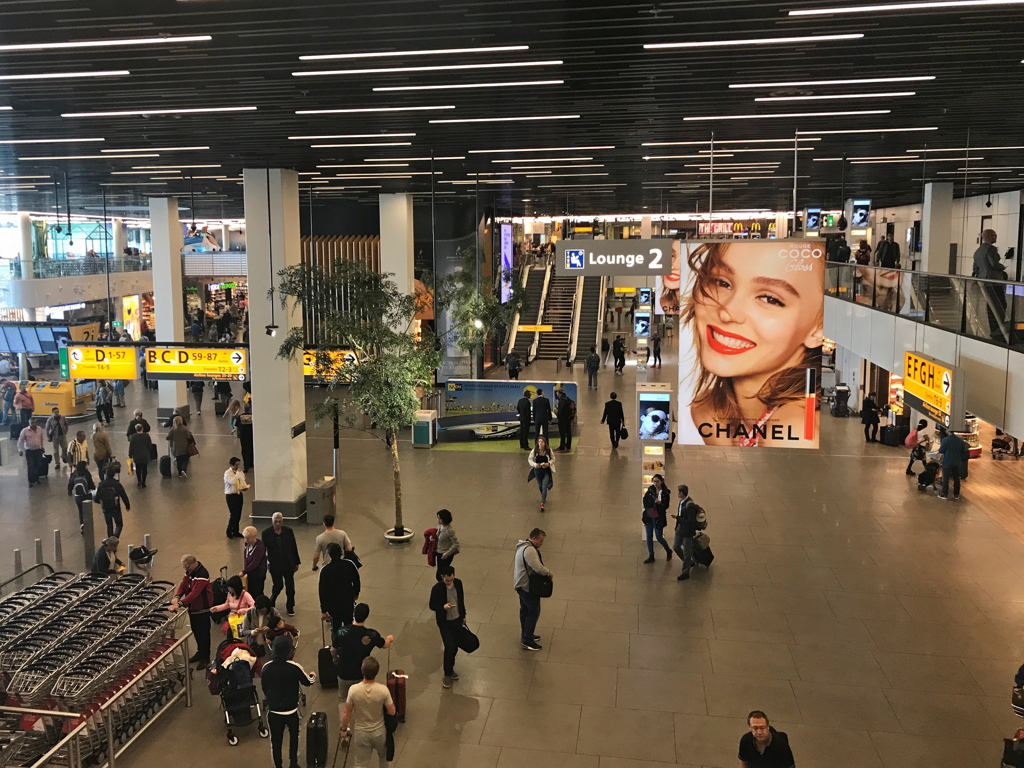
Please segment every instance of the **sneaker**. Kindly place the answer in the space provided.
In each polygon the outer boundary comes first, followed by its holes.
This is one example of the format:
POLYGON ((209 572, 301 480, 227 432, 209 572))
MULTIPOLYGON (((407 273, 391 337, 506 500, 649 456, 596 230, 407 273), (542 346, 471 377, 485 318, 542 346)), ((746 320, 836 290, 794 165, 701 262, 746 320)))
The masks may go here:
POLYGON ((916 474, 915 472, 911 470, 907 470, 906 473, 909 476, 916 476, 916 474))
POLYGON ((289 609, 288 611, 287 609, 287 614, 289 617, 293 617, 295 616, 295 612, 294 609, 289 609))
POLYGON ((448 689, 452 688, 453 682, 451 676, 444 676, 442 682, 442 686, 444 689, 448 689))
POLYGON ((676 579, 680 581, 687 580, 691 577, 690 576, 689 572, 682 572, 676 579))
POLYGON ((944 495, 938 494, 937 493, 937 498, 941 500, 948 500, 948 497, 944 495))
POLYGON ((541 503, 540 507, 540 511, 543 512, 545 511, 545 504, 543 503, 541 503))
POLYGON ((650 555, 650 556, 642 562, 645 564, 651 564, 655 562, 655 559, 653 555, 650 555))
POLYGON ((959 500, 960 498, 960 496, 958 495, 954 495, 953 498, 953 500, 959 500))
POLYGON ((199 416, 201 415, 201 411, 198 411, 197 409, 196 415, 199 416))
POLYGON ((84 524, 81 524, 80 527, 80 533, 83 534, 84 534, 84 524))
POLYGON ((669 552, 666 552, 666 560, 667 562, 672 560, 673 553, 671 551, 667 551, 669 552))
POLYGON ((457 671, 453 670, 451 675, 450 676, 451 680, 456 681, 460 679, 459 675, 457 671))
POLYGON ((533 651, 538 651, 542 650, 542 646, 535 640, 530 643, 522 643, 522 648, 526 650, 533 651))

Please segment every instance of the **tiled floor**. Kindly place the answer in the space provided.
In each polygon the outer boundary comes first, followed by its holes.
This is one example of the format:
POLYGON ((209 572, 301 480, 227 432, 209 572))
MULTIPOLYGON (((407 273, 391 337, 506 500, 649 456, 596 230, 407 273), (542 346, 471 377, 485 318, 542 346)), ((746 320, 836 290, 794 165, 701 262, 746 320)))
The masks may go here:
MULTIPOLYGON (((862 443, 858 421, 824 418, 820 453, 675 449, 668 460, 668 485, 686 482, 709 513, 716 563, 684 584, 676 581, 678 562, 642 565, 635 440, 610 453, 598 409, 611 387, 630 403, 635 374, 618 377, 604 370, 599 394, 580 387, 581 434, 577 456, 560 458, 547 514, 538 513, 535 485, 527 485, 524 456, 402 449, 407 524, 417 531, 429 526, 438 507, 451 508, 464 552, 454 561, 465 587, 470 625, 481 635, 481 650, 458 661, 461 679, 450 692, 441 690, 441 642, 426 603, 433 576, 417 546, 389 549, 380 537, 391 516, 390 466, 383 446, 360 432, 345 436, 342 452, 340 517, 364 561, 362 598, 372 606, 370 625, 397 636, 390 663, 410 672, 409 720, 400 730, 398 768, 649 768, 668 764, 733 768, 747 710, 763 707, 789 736, 801 768, 981 768, 998 764, 1001 740, 1020 724, 1008 704, 1011 679, 1024 654, 1024 544, 985 513, 1000 500, 999 485, 1019 482, 1024 463, 978 461, 959 504, 920 494, 904 474, 904 451, 862 443), (556 593, 543 606, 540 654, 520 650, 511 569, 513 542, 537 524, 549 532, 543 552, 556 577, 556 593)), ((145 492, 135 492, 123 539, 136 543, 148 531, 159 548, 158 576, 176 576, 178 554, 192 550, 212 569, 240 560, 240 545, 225 541, 220 475, 234 447, 224 423, 204 414, 194 425, 203 452, 186 481, 154 479, 145 492)), ((201 689, 194 708, 172 714, 125 756, 125 765, 205 766, 224 763, 270 766, 269 745, 248 731, 233 749, 224 740, 216 700, 201 689)), ((74 512, 61 481, 29 492, 20 467, 0 469, 0 523, 5 531, 0 573, 10 573, 10 549, 20 545, 29 561, 35 536, 49 543, 54 528, 62 528, 67 561, 79 554, 74 512)), ((319 638, 314 575, 308 568, 314 525, 297 531, 305 563, 299 575, 300 661, 312 670, 319 638)), ((323 430, 310 431, 311 476, 330 467, 330 443, 323 430)), ((335 693, 315 690, 309 704, 336 719, 335 693)), ((112 432, 122 452, 128 411, 120 410, 112 432)), ((670 380, 673 367, 650 375, 670 380)))

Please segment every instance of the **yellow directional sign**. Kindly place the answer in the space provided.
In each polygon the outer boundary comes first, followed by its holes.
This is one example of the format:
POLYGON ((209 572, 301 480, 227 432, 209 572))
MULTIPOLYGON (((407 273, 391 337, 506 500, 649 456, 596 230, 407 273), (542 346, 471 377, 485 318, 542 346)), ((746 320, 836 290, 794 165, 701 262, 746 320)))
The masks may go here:
POLYGON ((962 368, 946 364, 916 352, 905 352, 904 365, 904 404, 954 431, 962 431, 966 400, 966 378, 962 368))
MULTIPOLYGON (((325 370, 323 371, 325 378, 329 378, 332 374, 335 368, 339 367, 343 364, 354 364, 359 360, 356 352, 352 350, 330 350, 327 352, 329 363, 325 370)), ((303 376, 312 378, 317 376, 316 364, 317 350, 308 350, 303 352, 303 376)))
POLYGON ((129 346, 69 346, 67 350, 68 370, 68 377, 76 379, 99 379, 134 380, 138 378, 137 349, 129 346))
POLYGON ((551 332, 553 329, 553 325, 517 325, 517 332, 551 332))
POLYGON ((160 346, 146 348, 145 353, 147 378, 154 380, 213 380, 242 381, 246 379, 248 371, 247 358, 247 350, 242 347, 183 347, 160 346))

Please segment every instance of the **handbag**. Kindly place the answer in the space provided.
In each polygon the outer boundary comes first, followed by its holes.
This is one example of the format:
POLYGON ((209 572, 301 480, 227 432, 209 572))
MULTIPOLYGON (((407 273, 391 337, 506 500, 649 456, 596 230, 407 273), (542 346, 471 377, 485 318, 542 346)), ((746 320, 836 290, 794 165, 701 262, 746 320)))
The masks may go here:
POLYGON ((628 429, 624 426, 622 426, 619 431, 619 440, 627 440, 629 436, 628 429))
POLYGON ((479 638, 470 630, 467 625, 463 624, 458 634, 457 643, 460 650, 470 654, 476 651, 480 646, 479 638))
MULTIPOLYGON (((525 561, 525 546, 522 550, 523 560, 523 564, 527 571, 528 575, 528 581, 527 592, 532 595, 543 598, 551 597, 553 593, 553 582, 552 578, 532 571, 529 566, 525 561)), ((541 558, 541 563, 544 564, 539 551, 537 549, 538 558, 541 558)))
POLYGON ((236 639, 240 639, 241 635, 241 626, 244 621, 244 615, 230 615, 227 620, 227 623, 230 629, 231 635, 236 639))
POLYGON ((188 441, 187 450, 187 455, 191 457, 192 456, 199 456, 199 450, 195 441, 194 437, 190 436, 188 441))

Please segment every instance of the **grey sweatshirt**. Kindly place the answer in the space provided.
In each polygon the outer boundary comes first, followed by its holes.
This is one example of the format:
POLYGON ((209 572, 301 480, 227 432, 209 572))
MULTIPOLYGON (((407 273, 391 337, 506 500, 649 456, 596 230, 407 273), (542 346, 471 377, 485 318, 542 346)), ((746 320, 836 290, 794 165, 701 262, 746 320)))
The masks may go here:
POLYGON ((546 576, 550 575, 550 571, 542 564, 537 548, 528 540, 520 540, 517 544, 514 566, 514 589, 527 588, 529 583, 528 573, 532 571, 546 576))

